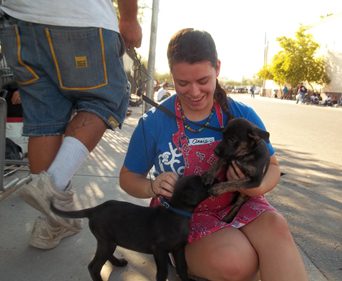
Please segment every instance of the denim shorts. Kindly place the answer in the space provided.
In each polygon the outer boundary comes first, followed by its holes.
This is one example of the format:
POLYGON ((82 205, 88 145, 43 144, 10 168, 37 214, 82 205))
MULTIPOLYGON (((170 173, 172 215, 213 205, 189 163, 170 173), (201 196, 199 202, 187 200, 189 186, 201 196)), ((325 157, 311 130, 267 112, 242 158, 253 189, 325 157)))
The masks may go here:
POLYGON ((109 128, 113 129, 121 125, 126 115, 130 91, 123 65, 124 44, 120 36, 117 32, 95 27, 62 27, 30 23, 10 18, 0 28, 1 47, 6 59, 7 63, 13 70, 16 80, 19 84, 23 108, 24 121, 23 136, 43 136, 63 134, 71 117, 74 112, 83 111, 94 113, 104 121, 109 128))

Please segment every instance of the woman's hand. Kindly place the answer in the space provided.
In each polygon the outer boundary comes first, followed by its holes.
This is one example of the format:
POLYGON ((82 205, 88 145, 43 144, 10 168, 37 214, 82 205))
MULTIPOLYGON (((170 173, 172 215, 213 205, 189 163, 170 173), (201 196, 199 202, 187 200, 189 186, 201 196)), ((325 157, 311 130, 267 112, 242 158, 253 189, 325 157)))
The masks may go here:
POLYGON ((243 179, 246 177, 243 173, 238 166, 234 160, 231 165, 228 168, 226 172, 226 177, 228 181, 242 180, 243 179))
MULTIPOLYGON (((262 195, 272 190, 276 186, 279 181, 280 177, 280 170, 278 162, 274 154, 270 159, 269 167, 260 185, 253 188, 243 189, 245 188, 240 188, 237 190, 243 194, 250 196, 255 196, 262 195)), ((226 175, 228 181, 235 180, 242 180, 246 177, 233 160, 232 165, 230 165, 227 170, 226 175)))
POLYGON ((130 171, 124 166, 120 169, 120 178, 119 176, 120 183, 120 187, 124 190, 129 194, 135 197, 140 198, 149 198, 159 196, 171 197, 173 193, 175 184, 178 178, 177 174, 170 172, 165 172, 157 176, 155 180, 152 180, 146 177, 147 175, 135 173, 130 171))
POLYGON ((156 177, 156 179, 152 182, 151 189, 155 196, 163 196, 169 198, 172 196, 174 189, 175 184, 178 178, 178 174, 171 172, 165 172, 156 177))
MULTIPOLYGON (((235 181, 242 180, 246 179, 246 177, 239 167, 235 161, 233 161, 231 165, 228 168, 226 172, 226 175, 227 181, 235 181)), ((246 189, 242 187, 238 188, 237 187, 235 191, 237 191, 243 194, 245 194, 246 189)))

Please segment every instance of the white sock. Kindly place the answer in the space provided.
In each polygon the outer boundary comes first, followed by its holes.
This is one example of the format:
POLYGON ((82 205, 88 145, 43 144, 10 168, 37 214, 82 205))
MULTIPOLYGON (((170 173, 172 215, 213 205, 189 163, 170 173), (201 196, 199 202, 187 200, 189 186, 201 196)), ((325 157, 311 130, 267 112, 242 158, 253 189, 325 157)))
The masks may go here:
POLYGON ((85 145, 76 138, 69 136, 65 137, 59 150, 54 160, 47 171, 51 176, 56 188, 60 191, 64 191, 73 176, 76 172, 81 166, 86 159, 89 154, 89 152, 85 145))

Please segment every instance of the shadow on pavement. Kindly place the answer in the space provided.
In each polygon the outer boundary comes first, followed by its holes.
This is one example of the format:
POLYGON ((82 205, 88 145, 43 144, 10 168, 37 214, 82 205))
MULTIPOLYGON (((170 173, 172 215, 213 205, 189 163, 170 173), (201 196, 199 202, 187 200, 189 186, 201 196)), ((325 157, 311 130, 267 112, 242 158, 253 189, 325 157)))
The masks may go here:
POLYGON ((277 150, 277 156, 280 163, 281 169, 285 174, 282 178, 278 187, 267 196, 270 201, 287 218, 294 236, 297 243, 305 254, 310 257, 311 262, 323 273, 328 280, 340 280, 342 271, 342 182, 341 167, 336 165, 315 159, 306 153, 299 153, 274 144, 277 150))

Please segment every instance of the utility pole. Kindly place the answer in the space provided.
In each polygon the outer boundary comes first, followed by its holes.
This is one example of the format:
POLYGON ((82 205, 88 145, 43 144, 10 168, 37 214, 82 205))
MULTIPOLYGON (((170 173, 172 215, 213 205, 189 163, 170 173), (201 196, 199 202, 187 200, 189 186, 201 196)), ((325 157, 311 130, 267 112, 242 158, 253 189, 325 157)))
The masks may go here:
MULTIPOLYGON (((147 70, 149 79, 148 79, 146 87, 146 93, 149 98, 153 100, 154 90, 154 83, 155 61, 156 50, 157 32, 158 22, 159 4, 159 0, 153 0, 152 9, 151 29, 150 36, 149 54, 148 61, 148 66, 147 70)), ((144 112, 148 111, 151 106, 145 103, 145 105, 144 112)))
MULTIPOLYGON (((267 38, 267 34, 265 31, 264 46, 264 69, 267 66, 268 62, 268 53, 269 43, 267 38)), ((264 77, 263 82, 261 96, 266 96, 266 88, 265 90, 266 82, 264 77)))

